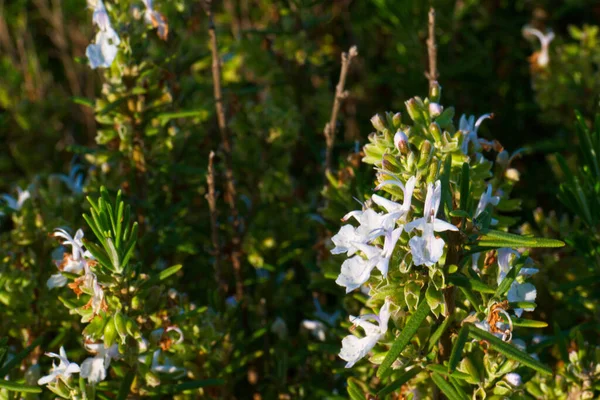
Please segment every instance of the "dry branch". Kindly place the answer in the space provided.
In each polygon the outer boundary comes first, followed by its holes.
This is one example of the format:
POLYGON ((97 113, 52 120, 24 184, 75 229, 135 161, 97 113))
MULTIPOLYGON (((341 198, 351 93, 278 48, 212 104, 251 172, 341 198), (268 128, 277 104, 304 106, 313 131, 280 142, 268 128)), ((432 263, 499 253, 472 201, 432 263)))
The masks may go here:
POLYGON ((429 71, 425 73, 426 76, 429 81, 430 89, 439 78, 439 73, 437 69, 437 47, 435 37, 435 16, 436 18, 435 8, 431 7, 428 14, 428 36, 427 43, 429 66, 429 71))
POLYGON ((211 227, 211 237, 214 250, 214 269, 215 279, 219 289, 223 289, 223 283, 221 273, 221 253, 218 230, 218 213, 216 200, 217 200, 215 185, 215 178, 214 159, 215 155, 214 151, 210 151, 209 157, 207 179, 208 190, 206 197, 209 206, 211 227))
POLYGON ((324 129, 324 134, 326 141, 326 152, 325 169, 326 173, 330 173, 332 160, 331 161, 333 147, 335 142, 336 124, 337 118, 342 100, 348 96, 348 92, 344 90, 346 78, 353 58, 359 54, 356 46, 352 46, 348 52, 349 53, 343 52, 341 56, 341 66, 340 77, 337 86, 332 110, 330 120, 326 125, 324 129))
POLYGON ((231 251, 231 258, 234 274, 237 300, 241 301, 243 297, 243 282, 241 270, 240 251, 240 223, 239 214, 236 203, 237 197, 237 192, 233 175, 232 160, 232 147, 227 124, 221 85, 221 62, 218 51, 218 47, 217 36, 213 17, 211 0, 205 0, 203 5, 208 18, 208 29, 212 58, 212 72, 215 106, 223 151, 223 155, 225 170, 225 199, 229 206, 232 221, 233 233, 231 251))

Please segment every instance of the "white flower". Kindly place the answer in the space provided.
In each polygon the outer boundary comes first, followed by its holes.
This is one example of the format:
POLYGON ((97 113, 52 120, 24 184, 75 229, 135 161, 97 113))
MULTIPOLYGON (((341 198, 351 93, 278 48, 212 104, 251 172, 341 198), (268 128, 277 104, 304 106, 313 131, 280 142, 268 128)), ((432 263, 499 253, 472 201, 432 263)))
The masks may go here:
MULTIPOLYGON (((512 284, 507 294, 507 298, 509 302, 534 302, 537 295, 536 287, 530 283, 522 283, 515 279, 512 284)), ((507 248, 498 249, 498 276, 497 280, 498 286, 504 280, 508 273, 513 268, 512 264, 519 255, 518 251, 507 248)), ((522 279, 533 275, 539 271, 535 268, 521 268, 519 275, 522 279)), ((525 309, 517 308, 513 310, 518 317, 521 317, 523 311, 533 311, 533 308, 525 309)))
POLYGON ((376 188, 377 189, 387 185, 391 185, 400 186, 403 192, 403 203, 399 204, 395 202, 374 194, 372 197, 373 202, 382 207, 389 213, 384 215, 384 226, 391 230, 395 225, 395 221, 406 216, 410 210, 414 190, 416 183, 416 177, 414 177, 409 178, 405 187, 399 180, 389 180, 385 181, 376 188))
POLYGON ((92 21, 98 26, 99 30, 95 38, 95 43, 89 45, 86 49, 86 55, 90 62, 91 69, 102 68, 109 68, 117 55, 120 38, 112 27, 105 7, 102 0, 91 0, 87 4, 94 9, 92 21))
POLYGON ((551 42, 555 37, 553 31, 548 31, 548 33, 544 34, 540 31, 534 28, 530 27, 525 27, 523 31, 526 36, 533 35, 537 37, 540 41, 541 49, 537 58, 537 62, 538 66, 542 67, 546 67, 550 61, 549 52, 549 46, 551 42))
POLYGON ((88 7, 92 9, 93 13, 92 20, 93 24, 97 25, 100 30, 107 30, 112 28, 106 9, 102 0, 87 0, 88 7))
POLYGON ((144 15, 146 23, 151 24, 155 28, 157 28, 158 35, 161 39, 166 40, 168 35, 168 25, 165 17, 153 8, 153 0, 142 0, 146 8, 144 15))
POLYGON ((475 213, 474 217, 477 218, 486 208, 488 204, 493 204, 491 205, 497 206, 500 200, 500 196, 492 196, 492 185, 488 184, 486 192, 483 193, 480 199, 477 207, 475 213))
POLYGON ((85 344, 85 349, 93 353, 96 353, 94 357, 89 357, 82 363, 80 375, 92 383, 97 383, 104 380, 106 377, 107 370, 110 365, 111 360, 115 360, 119 358, 120 354, 118 349, 118 345, 115 344, 107 349, 102 342, 97 344, 85 344))
POLYGON ((356 228, 351 225, 343 225, 338 233, 331 238, 331 239, 335 246, 331 251, 332 254, 338 254, 347 253, 348 257, 354 255, 358 249, 352 244, 363 240, 360 235, 356 232, 356 228))
POLYGON ((475 116, 466 117, 463 113, 459 121, 459 129, 465 136, 463 140, 461 149, 464 154, 468 154, 468 146, 470 142, 473 142, 476 147, 474 148, 478 149, 479 145, 478 141, 479 141, 477 134, 479 128, 481 124, 485 119, 489 119, 494 116, 491 114, 485 114, 479 117, 475 123, 475 116))
MULTIPOLYGON (((80 229, 76 232, 75 237, 71 237, 64 229, 56 229, 52 236, 64 239, 62 243, 63 247, 68 245, 72 247, 72 254, 64 252, 62 258, 54 261, 59 270, 71 273, 79 274, 86 267, 86 263, 84 256, 92 256, 83 249, 82 239, 84 234, 82 230, 80 229)), ((51 276, 47 282, 47 286, 50 290, 56 287, 62 287, 67 284, 67 278, 60 273, 51 276)))
POLYGON ((185 369, 180 367, 175 366, 170 359, 166 356, 162 356, 163 362, 161 365, 159 359, 162 353, 160 350, 156 350, 153 354, 151 368, 153 372, 169 374, 180 373, 185 371, 185 369))
POLYGON ((60 378, 62 380, 66 382, 70 377, 73 374, 79 373, 80 371, 78 364, 69 362, 65 351, 63 347, 60 347, 59 354, 53 353, 46 353, 46 356, 57 358, 61 361, 58 365, 53 364, 50 374, 39 379, 37 383, 40 385, 45 385, 50 383, 55 382, 60 378))
POLYGON ((515 387, 519 387, 522 383, 522 379, 520 375, 516 373, 507 373, 504 378, 511 386, 515 387))
POLYGON ((371 272, 377 263, 378 260, 373 260, 365 259, 358 255, 356 255, 346 260, 342 263, 341 272, 335 282, 342 287, 346 287, 346 294, 359 287, 364 283, 368 281, 371 272))
POLYGON ((308 330, 317 339, 322 342, 326 340, 326 327, 322 322, 313 320, 302 320, 302 327, 308 330))
POLYGON ((345 368, 350 368, 357 362, 368 354, 369 352, 385 334, 387 330, 390 313, 389 309, 390 304, 387 298, 380 311, 379 316, 371 314, 358 317, 350 316, 350 320, 354 326, 362 327, 365 333, 365 337, 359 338, 353 335, 346 336, 342 341, 342 348, 338 356, 347 362, 345 368), (367 321, 368 318, 376 321, 377 325, 367 321))
POLYGON ((114 30, 111 28, 106 31, 101 30, 97 33, 95 39, 95 43, 89 45, 86 49, 86 55, 88 58, 92 69, 101 68, 109 68, 112 64, 118 52, 118 46, 120 43, 120 39, 114 30))
POLYGON ((434 185, 429 183, 424 208, 424 216, 407 224, 404 228, 409 233, 415 228, 422 232, 422 236, 415 236, 410 239, 409 244, 411 251, 414 265, 433 266, 442 256, 445 243, 443 239, 435 237, 434 232, 453 231, 458 231, 457 227, 436 217, 438 212, 441 199, 441 183, 438 179, 434 185))
POLYGON ((31 198, 31 193, 27 190, 23 190, 17 186, 17 199, 7 194, 4 194, 0 197, 6 202, 8 207, 15 211, 19 211, 22 207, 25 202, 26 201, 31 198))
POLYGON ((71 246, 72 250, 72 259, 76 261, 81 260, 84 255, 83 244, 82 240, 84 235, 83 231, 80 229, 77 230, 74 237, 73 237, 67 232, 63 229, 57 228, 52 236, 64 239, 64 240, 61 244, 64 246, 71 246))

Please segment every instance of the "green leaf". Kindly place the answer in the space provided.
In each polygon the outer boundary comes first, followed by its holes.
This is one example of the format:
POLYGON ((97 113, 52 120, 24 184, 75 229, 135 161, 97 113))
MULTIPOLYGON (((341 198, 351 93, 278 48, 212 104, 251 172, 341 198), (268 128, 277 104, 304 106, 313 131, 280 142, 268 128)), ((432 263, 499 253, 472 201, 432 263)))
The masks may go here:
POLYGON ((466 211, 468 208, 468 199, 470 191, 470 167, 468 163, 463 163, 462 168, 461 174, 460 189, 460 210, 466 211))
POLYGON ((109 255, 111 263, 114 268, 113 270, 119 273, 122 271, 117 251, 111 238, 107 238, 106 243, 107 245, 105 250, 106 250, 108 255, 109 255))
POLYGON ((435 331, 434 331, 429 340, 429 344, 428 351, 430 351, 436 346, 438 342, 450 323, 454 318, 454 314, 450 314, 448 317, 447 316, 435 331))
POLYGON ((450 212, 449 215, 452 217, 469 218, 470 216, 470 214, 468 212, 461 209, 457 209, 450 212))
POLYGON ((96 244, 88 240, 83 239, 83 241, 86 248, 93 256, 98 262, 110 270, 114 271, 112 262, 110 260, 105 251, 96 244))
POLYGON ((451 384, 445 380, 442 376, 434 372, 431 376, 433 381, 435 384, 447 398, 449 400, 464 400, 464 398, 459 395, 451 384))
POLYGON ((122 381, 117 395, 116 400, 126 400, 130 392, 131 385, 135 377, 137 369, 135 367, 130 369, 122 381))
POLYGON ((159 394, 175 394, 183 392, 183 391, 197 389, 209 386, 221 386, 225 384, 225 381, 222 379, 207 379, 205 380, 198 380, 186 382, 178 384, 166 385, 161 385, 153 390, 159 394))
POLYGON ((512 318, 512 322, 514 326, 519 327, 533 328, 536 329, 546 328, 548 325, 546 322, 542 321, 525 319, 517 318, 512 318))
POLYGON ((478 340, 484 340, 489 343, 490 347, 509 358, 519 362, 523 365, 533 369, 543 374, 552 375, 552 370, 548 367, 536 360, 526 353, 507 343, 490 333, 480 329, 471 324, 469 328, 469 337, 478 340))
POLYGON ((410 318, 390 349, 384 359, 377 372, 377 376, 380 378, 384 376, 393 363, 398 357, 416 333, 422 323, 430 313, 430 309, 427 301, 423 299, 414 314, 410 318))
POLYGON ((449 373, 447 367, 437 364, 431 364, 426 366, 427 369, 431 371, 439 374, 444 376, 451 377, 461 380, 467 380, 471 378, 471 375, 468 374, 457 370, 451 373, 449 373))
POLYGON ((475 279, 469 278, 461 274, 452 274, 447 277, 448 282, 460 288, 465 288, 476 291, 482 293, 486 293, 491 294, 495 293, 495 289, 492 288, 480 281, 475 279))
POLYGON ((75 104, 77 104, 90 108, 94 109, 95 105, 95 101, 93 99, 89 99, 84 97, 76 96, 72 96, 71 99, 75 104))
POLYGON ((0 376, 4 377, 14 367, 20 364, 29 354, 32 351, 42 342, 44 336, 40 336, 27 347, 10 360, 0 368, 0 376))
POLYGON ((404 384, 410 380, 423 370, 419 366, 413 368, 408 371, 403 372, 400 377, 387 386, 382 389, 377 393, 377 397, 381 398, 392 393, 401 388, 404 384))
POLYGON ((487 247, 502 247, 517 248, 521 247, 536 248, 553 248, 562 247, 566 244, 559 240, 543 238, 526 237, 505 232, 493 230, 486 230, 477 243, 478 246, 487 247))
POLYGON ((450 186, 450 180, 452 161, 452 155, 447 155, 444 161, 443 167, 443 171, 440 178, 441 179, 442 193, 442 204, 445 204, 448 212, 452 210, 452 194, 450 186))
POLYGON ((527 258, 526 256, 521 256, 517 261, 514 266, 510 269, 506 276, 501 282, 495 292, 494 296, 501 299, 504 295, 510 288, 512 284, 518 275, 525 262, 527 258))
POLYGON ((0 389, 5 389, 9 391, 25 393, 41 393, 42 391, 41 387, 37 386, 32 386, 24 384, 14 382, 10 382, 5 380, 0 380, 0 389))
POLYGON ((448 367, 448 372, 452 373, 456 368, 461 359, 463 350, 468 338, 469 325, 463 325, 459 332, 458 336, 454 344, 450 357, 448 367))
POLYGON ((172 275, 176 273, 182 268, 182 264, 178 264, 170 267, 153 276, 147 280, 142 282, 139 286, 140 288, 150 286, 155 284, 159 282, 166 279, 172 275))

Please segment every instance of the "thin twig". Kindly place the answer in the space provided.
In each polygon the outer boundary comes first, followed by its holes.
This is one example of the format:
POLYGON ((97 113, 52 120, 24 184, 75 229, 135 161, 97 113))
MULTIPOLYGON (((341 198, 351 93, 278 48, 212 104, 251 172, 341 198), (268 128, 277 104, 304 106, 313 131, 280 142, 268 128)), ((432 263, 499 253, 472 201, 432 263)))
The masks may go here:
POLYGON ((218 213, 216 200, 217 200, 215 185, 215 177, 214 160, 215 154, 212 150, 209 155, 208 170, 207 178, 208 192, 206 198, 209 205, 211 226, 211 232, 212 244, 214 248, 214 271, 216 283, 219 289, 223 289, 223 283, 221 273, 221 268, 220 264, 221 260, 221 251, 219 242, 218 225, 218 213))
POLYGON ((218 45, 216 31, 213 17, 211 0, 204 0, 203 4, 208 18, 208 29, 212 58, 212 73, 215 104, 219 128, 223 150, 223 156, 225 168, 225 199, 229 206, 232 220, 233 232, 231 251, 231 257, 235 281, 236 293, 236 297, 238 301, 242 301, 244 292, 240 257, 240 239, 239 234, 240 222, 239 215, 236 203, 237 193, 233 173, 231 157, 232 153, 232 147, 226 120, 226 115, 223 101, 221 85, 221 63, 218 51, 218 45))
POLYGON ((341 68, 339 81, 337 85, 330 121, 326 125, 324 129, 324 134, 326 141, 326 151, 325 170, 328 174, 331 170, 332 156, 332 152, 335 140, 336 126, 337 118, 342 100, 348 96, 348 92, 344 90, 346 78, 353 58, 359 54, 356 46, 352 46, 348 53, 343 52, 341 56, 341 68))
POLYGON ((439 73, 437 69, 437 47, 435 37, 435 20, 436 16, 435 9, 431 7, 428 14, 428 30, 429 34, 428 37, 427 42, 429 65, 429 71, 425 75, 429 81, 430 89, 439 78, 439 73))

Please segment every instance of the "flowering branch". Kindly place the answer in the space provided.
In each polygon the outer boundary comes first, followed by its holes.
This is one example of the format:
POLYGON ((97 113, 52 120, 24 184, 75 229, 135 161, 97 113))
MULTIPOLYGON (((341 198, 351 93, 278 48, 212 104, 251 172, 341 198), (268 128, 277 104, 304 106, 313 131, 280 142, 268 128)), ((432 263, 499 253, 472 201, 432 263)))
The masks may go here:
POLYGON ((335 130, 337 118, 341 104, 341 101, 348 96, 348 92, 344 90, 346 78, 353 58, 359 54, 356 46, 352 46, 347 53, 343 52, 341 56, 342 63, 339 80, 337 86, 330 120, 326 125, 324 129, 324 134, 326 141, 326 154, 325 169, 326 173, 331 172, 331 157, 335 139, 335 130))

